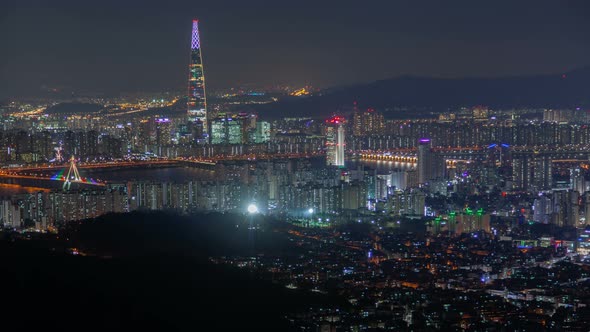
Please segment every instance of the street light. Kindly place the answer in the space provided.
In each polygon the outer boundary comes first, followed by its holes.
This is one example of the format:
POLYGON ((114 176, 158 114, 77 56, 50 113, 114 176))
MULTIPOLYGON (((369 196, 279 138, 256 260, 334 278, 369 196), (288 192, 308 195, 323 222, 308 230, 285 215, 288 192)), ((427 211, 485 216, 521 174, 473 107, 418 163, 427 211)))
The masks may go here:
POLYGON ((309 215, 309 220, 307 221, 307 225, 308 227, 311 225, 309 224, 313 222, 313 216, 314 210, 313 208, 309 208, 307 211, 309 215))
POLYGON ((255 204, 251 203, 253 204, 250 204, 247 208, 248 213, 253 214, 258 213, 258 208, 255 204))

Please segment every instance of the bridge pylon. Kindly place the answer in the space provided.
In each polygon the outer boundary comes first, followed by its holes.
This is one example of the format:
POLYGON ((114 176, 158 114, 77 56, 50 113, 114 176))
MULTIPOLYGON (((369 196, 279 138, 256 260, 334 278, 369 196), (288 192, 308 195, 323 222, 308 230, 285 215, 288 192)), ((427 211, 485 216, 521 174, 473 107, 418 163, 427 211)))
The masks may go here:
POLYGON ((73 155, 70 159, 70 166, 67 173, 63 186, 64 191, 65 190, 69 190, 71 186, 71 182, 80 182, 81 178, 78 170, 76 166, 75 158, 73 155))

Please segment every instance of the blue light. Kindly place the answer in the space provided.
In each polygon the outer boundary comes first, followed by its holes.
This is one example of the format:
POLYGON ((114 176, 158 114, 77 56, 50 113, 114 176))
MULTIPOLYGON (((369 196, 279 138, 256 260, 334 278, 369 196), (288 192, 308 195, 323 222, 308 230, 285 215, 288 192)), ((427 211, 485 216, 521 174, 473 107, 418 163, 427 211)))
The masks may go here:
POLYGON ((198 20, 193 20, 192 35, 191 44, 191 48, 192 50, 199 49, 200 47, 200 41, 198 25, 198 20))

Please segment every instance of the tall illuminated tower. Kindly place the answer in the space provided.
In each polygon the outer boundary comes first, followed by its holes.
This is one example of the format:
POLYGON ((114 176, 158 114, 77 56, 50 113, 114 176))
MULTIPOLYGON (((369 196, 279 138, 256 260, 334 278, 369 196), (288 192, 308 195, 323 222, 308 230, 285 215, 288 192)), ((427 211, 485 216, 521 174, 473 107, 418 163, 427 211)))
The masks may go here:
POLYGON ((191 51, 189 69, 188 102, 188 119, 194 126, 194 131, 196 142, 204 143, 208 143, 208 124, 206 103, 205 82, 198 25, 198 19, 192 20, 192 28, 191 51))
POLYGON ((337 166, 342 167, 344 166, 344 158, 345 140, 344 125, 345 119, 340 116, 334 116, 326 121, 326 161, 327 165, 337 166))

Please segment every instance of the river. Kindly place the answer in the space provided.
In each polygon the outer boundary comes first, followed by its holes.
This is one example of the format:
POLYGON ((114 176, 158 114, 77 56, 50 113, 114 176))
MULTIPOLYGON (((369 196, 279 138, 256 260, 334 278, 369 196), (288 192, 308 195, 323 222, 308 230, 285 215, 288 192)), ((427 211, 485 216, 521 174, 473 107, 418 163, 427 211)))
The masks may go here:
MULTIPOLYGON (((189 167, 170 167, 168 168, 152 168, 140 169, 134 168, 126 170, 81 170, 81 175, 91 178, 103 180, 112 183, 118 183, 130 181, 145 181, 180 182, 211 180, 216 179, 213 171, 189 167)), ((347 161, 345 166, 349 169, 355 169, 362 165, 362 166, 375 169, 382 175, 394 170, 407 170, 413 168, 413 164, 387 161, 364 161, 347 161)), ((61 185, 56 182, 48 182, 45 187, 44 182, 38 181, 38 187, 23 186, 16 184, 4 184, 0 183, 0 197, 8 197, 13 195, 58 189, 61 185)), ((312 163, 314 167, 320 167, 324 162, 317 160, 312 163)))

